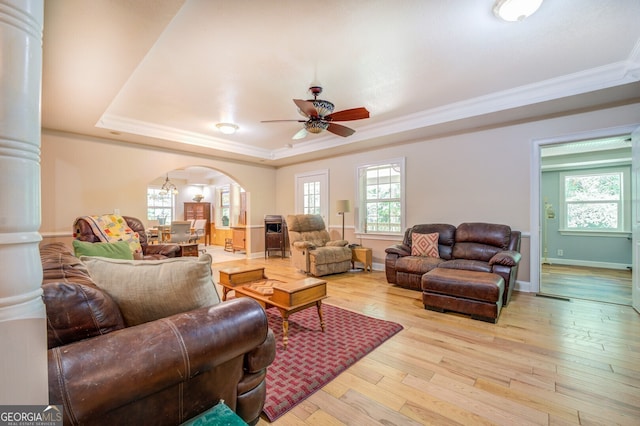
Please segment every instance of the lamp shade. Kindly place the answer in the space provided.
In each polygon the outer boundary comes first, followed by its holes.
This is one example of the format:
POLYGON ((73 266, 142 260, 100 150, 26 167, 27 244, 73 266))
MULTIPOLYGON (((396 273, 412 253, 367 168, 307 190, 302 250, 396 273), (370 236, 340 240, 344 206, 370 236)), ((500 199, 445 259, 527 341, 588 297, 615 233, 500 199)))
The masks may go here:
POLYGON ((350 201, 348 200, 337 200, 336 203, 336 210, 339 214, 340 213, 350 212, 350 201))

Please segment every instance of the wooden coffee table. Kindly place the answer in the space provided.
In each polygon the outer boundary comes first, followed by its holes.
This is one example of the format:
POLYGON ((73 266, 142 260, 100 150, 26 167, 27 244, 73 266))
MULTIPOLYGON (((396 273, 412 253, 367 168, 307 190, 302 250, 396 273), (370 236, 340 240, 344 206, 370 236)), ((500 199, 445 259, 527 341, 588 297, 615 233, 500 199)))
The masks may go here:
POLYGON ((288 283, 266 278, 264 274, 264 268, 245 268, 239 267, 220 270, 220 282, 224 292, 222 300, 226 300, 227 293, 233 290, 237 296, 249 297, 257 301, 266 309, 270 307, 277 307, 283 319, 283 346, 286 351, 288 341, 289 315, 311 307, 316 306, 322 332, 326 331, 322 313, 322 301, 326 297, 326 281, 314 278, 306 278, 288 283), (256 275, 260 277, 255 279, 256 275))

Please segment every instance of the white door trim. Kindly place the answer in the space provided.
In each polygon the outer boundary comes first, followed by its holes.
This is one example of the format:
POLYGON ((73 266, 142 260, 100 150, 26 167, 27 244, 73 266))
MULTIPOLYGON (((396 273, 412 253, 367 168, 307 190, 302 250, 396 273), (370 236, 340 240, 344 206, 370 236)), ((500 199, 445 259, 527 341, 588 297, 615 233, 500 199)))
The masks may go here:
POLYGON ((541 148, 544 146, 581 140, 603 138, 626 134, 630 134, 637 128, 640 123, 638 124, 601 129, 553 137, 545 138, 533 139, 531 145, 530 210, 530 280, 529 291, 536 293, 540 291, 541 256, 540 253, 540 241, 542 229, 541 220, 541 195, 540 191, 541 169, 541 148))

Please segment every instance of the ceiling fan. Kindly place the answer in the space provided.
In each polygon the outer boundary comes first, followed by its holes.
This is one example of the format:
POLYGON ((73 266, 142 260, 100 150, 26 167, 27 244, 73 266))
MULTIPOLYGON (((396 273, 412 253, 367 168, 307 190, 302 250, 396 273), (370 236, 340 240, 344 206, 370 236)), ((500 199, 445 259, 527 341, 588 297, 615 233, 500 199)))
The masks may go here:
POLYGON ((322 87, 318 84, 312 84, 309 90, 315 99, 310 100, 292 99, 297 106, 301 115, 307 119, 301 120, 265 120, 260 122, 266 123, 271 122, 283 122, 292 121, 304 123, 304 127, 291 138, 295 140, 304 138, 309 133, 317 134, 325 130, 340 136, 346 137, 351 135, 356 131, 348 127, 335 123, 337 121, 349 121, 369 118, 369 111, 363 107, 355 108, 339 111, 334 113, 334 104, 328 101, 316 98, 322 91, 322 87))

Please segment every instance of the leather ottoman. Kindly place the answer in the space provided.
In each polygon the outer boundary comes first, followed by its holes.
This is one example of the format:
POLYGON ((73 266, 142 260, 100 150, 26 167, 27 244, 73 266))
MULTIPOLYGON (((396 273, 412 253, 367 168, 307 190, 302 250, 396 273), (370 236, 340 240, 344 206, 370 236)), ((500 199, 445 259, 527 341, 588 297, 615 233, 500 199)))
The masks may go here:
POLYGON ((437 268, 425 273, 422 277, 421 282, 423 293, 423 303, 426 309, 442 312, 452 311, 470 315, 474 319, 496 323, 502 306, 502 297, 505 286, 504 279, 499 275, 493 273, 455 269, 437 268))

